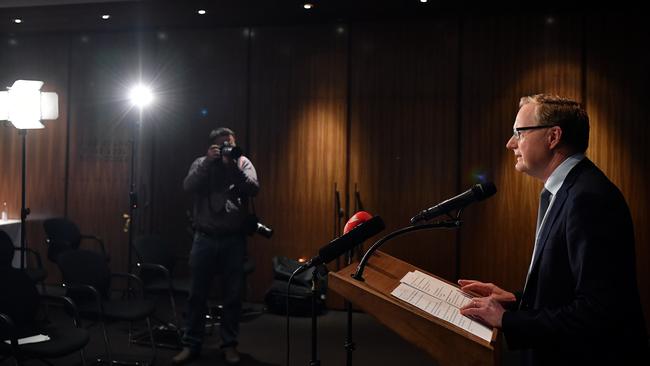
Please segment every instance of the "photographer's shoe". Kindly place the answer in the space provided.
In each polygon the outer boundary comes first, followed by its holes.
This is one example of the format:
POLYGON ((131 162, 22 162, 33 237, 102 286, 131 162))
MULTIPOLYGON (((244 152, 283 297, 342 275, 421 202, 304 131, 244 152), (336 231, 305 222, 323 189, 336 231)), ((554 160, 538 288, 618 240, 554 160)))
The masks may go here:
POLYGON ((224 358, 227 364, 234 365, 239 364, 240 362, 240 356, 238 352, 235 347, 224 347, 223 350, 224 358))
POLYGON ((181 352, 172 358, 172 364, 175 365, 182 365, 190 362, 197 359, 199 356, 199 352, 195 351, 188 347, 184 347, 181 352))

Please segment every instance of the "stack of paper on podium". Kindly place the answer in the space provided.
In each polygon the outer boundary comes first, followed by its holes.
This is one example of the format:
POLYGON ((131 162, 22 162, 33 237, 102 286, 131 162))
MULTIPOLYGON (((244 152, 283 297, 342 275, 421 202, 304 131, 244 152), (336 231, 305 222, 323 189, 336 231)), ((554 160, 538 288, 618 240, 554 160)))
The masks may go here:
POLYGON ((461 315, 459 309, 463 306, 471 301, 471 297, 463 292, 458 288, 436 278, 416 270, 408 273, 400 280, 400 284, 390 294, 417 307, 438 318, 451 323, 467 331, 484 339, 489 342, 493 336, 493 330, 465 316, 461 315))
POLYGON ((488 366, 499 365, 499 335, 497 329, 491 329, 460 314, 458 309, 470 300, 469 296, 461 291, 457 286, 378 250, 370 259, 363 275, 364 280, 360 281, 353 278, 358 263, 354 263, 337 272, 330 272, 329 276, 328 287, 350 301, 406 340, 424 350, 441 366, 475 365, 488 366))

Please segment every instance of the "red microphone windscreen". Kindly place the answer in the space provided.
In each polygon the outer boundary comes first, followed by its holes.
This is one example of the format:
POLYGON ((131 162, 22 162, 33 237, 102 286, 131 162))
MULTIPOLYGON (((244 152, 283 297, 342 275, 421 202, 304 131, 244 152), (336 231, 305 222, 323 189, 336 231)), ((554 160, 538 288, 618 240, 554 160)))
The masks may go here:
POLYGON ((371 219, 372 215, 369 213, 365 211, 360 211, 356 213, 348 220, 348 221, 344 227, 343 234, 346 234, 357 226, 371 219))

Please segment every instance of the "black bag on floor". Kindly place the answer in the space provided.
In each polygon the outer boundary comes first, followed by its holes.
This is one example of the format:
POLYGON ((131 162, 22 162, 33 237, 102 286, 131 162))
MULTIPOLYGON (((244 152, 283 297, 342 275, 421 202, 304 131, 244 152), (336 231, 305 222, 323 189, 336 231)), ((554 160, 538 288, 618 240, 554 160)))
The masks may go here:
MULTIPOLYGON (((270 288, 265 295, 265 303, 269 312, 277 314, 285 315, 287 311, 287 287, 288 281, 291 275, 301 264, 297 261, 284 257, 273 257, 273 263, 274 279, 270 288)), ((312 307, 311 281, 315 268, 311 268, 306 271, 298 275, 293 278, 289 294, 289 314, 295 316, 310 316, 312 307)), ((322 314, 325 310, 325 303, 327 284, 327 271, 322 266, 317 275, 318 283, 318 289, 316 301, 316 314, 322 314)))

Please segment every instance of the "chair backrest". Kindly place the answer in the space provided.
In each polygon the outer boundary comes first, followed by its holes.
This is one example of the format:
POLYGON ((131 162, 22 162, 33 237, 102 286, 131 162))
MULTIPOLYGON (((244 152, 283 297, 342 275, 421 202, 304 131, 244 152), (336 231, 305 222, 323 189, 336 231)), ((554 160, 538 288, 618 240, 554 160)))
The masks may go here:
POLYGON ((78 249, 81 241, 81 234, 77 225, 73 222, 65 218, 51 218, 45 220, 43 223, 44 230, 48 241, 48 259, 56 263, 58 257, 61 253, 71 249, 78 249))
MULTIPOLYGON (((0 294, 3 294, 0 303, 0 313, 4 313, 10 317, 14 323, 20 334, 29 334, 35 323, 36 315, 40 305, 40 298, 35 284, 23 270, 10 267, 0 268, 0 294)), ((7 339, 7 334, 0 334, 1 339, 7 339)))
MULTIPOLYGON (((110 277, 111 273, 105 257, 99 253, 87 250, 80 249, 78 250, 71 250, 64 252, 59 255, 57 263, 62 275, 64 283, 72 285, 77 284, 94 286, 99 292, 101 296, 105 298, 109 298, 110 277)), ((89 296, 82 296, 80 292, 76 291, 69 291, 68 294, 74 301, 83 302, 89 300, 89 296)))
MULTIPOLYGON (((133 248, 138 262, 157 264, 164 266, 169 272, 173 274, 174 267, 176 263, 175 253, 170 240, 158 235, 144 235, 134 239, 133 248)), ((150 283, 161 277, 161 273, 150 269, 140 269, 138 275, 143 281, 145 285, 150 283)))
POLYGON ((54 218, 46 219, 43 224, 44 229, 48 238, 52 240, 61 240, 66 241, 72 245, 74 249, 78 248, 81 240, 81 234, 77 225, 73 222, 66 218, 58 217, 60 218, 54 218))
POLYGON ((13 242, 10 236, 4 231, 0 229, 0 267, 3 268, 7 267, 11 267, 15 252, 13 242))

